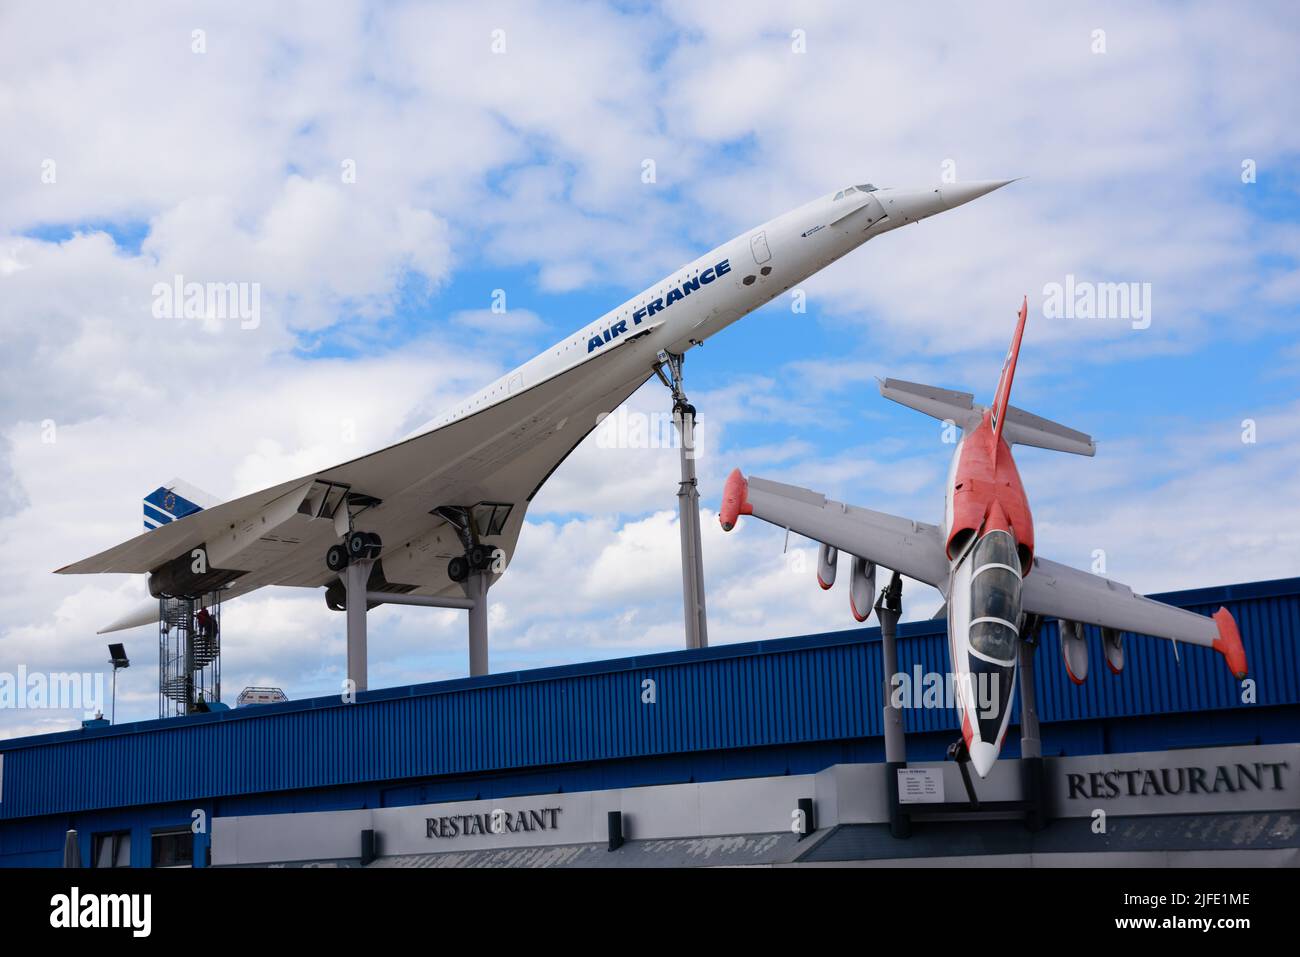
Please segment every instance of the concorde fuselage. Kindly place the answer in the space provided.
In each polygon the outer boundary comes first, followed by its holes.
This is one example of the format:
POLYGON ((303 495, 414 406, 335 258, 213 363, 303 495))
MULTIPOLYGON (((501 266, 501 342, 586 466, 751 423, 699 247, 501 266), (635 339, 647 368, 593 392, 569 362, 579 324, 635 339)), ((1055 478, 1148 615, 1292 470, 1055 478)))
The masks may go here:
POLYGON ((644 339, 647 347, 626 362, 606 361, 607 374, 600 378, 613 384, 649 374, 643 358, 646 351, 682 353, 786 291, 875 236, 968 202, 1004 184, 994 181, 916 190, 851 186, 826 195, 757 226, 700 256, 472 395, 445 410, 416 432, 427 432, 477 412, 585 362, 600 360, 628 341, 644 339))

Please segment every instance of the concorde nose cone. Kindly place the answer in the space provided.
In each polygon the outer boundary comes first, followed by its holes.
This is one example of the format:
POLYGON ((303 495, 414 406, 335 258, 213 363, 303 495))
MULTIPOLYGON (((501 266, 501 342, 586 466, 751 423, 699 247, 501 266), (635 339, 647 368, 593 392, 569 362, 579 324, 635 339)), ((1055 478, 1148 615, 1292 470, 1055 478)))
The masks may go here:
POLYGON ((939 192, 944 208, 950 210, 990 193, 1016 180, 990 180, 951 184, 940 187, 939 192))
POLYGON ((983 741, 974 741, 969 747, 971 763, 979 777, 985 779, 997 760, 997 752, 993 745, 983 741))
POLYGON ((100 635, 156 623, 159 617, 159 604, 157 600, 153 600, 140 605, 124 614, 108 625, 96 631, 100 635))

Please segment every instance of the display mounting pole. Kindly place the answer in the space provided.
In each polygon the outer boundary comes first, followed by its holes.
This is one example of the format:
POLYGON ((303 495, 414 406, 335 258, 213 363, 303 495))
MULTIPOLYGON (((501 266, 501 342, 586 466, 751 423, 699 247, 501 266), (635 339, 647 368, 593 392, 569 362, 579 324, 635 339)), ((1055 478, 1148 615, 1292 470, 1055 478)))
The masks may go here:
POLYGON ((902 710, 893 703, 893 676, 898 673, 896 627, 901 614, 901 575, 895 570, 888 585, 882 589, 875 606, 881 629, 884 688, 883 719, 885 744, 887 793, 891 836, 903 839, 911 836, 911 819, 902 808, 899 800, 898 771, 906 767, 906 746, 902 710))
POLYGON ((1035 653, 1041 631, 1041 618, 1031 615, 1026 618, 1018 644, 1019 670, 1021 750, 1024 798, 1028 808, 1025 819, 1026 826, 1033 832, 1046 827, 1045 790, 1045 773, 1037 708, 1034 668, 1035 653))
POLYGON ((473 603, 468 610, 469 673, 472 677, 488 674, 488 605, 487 598, 490 576, 488 570, 473 571, 463 585, 467 596, 473 603))
POLYGON ((659 378, 673 393, 673 418, 680 440, 681 479, 678 493, 686 648, 707 648, 707 617, 704 587, 698 489, 695 466, 695 407, 688 402, 684 389, 683 368, 684 355, 661 351, 655 371, 659 378), (665 377, 663 370, 666 365, 669 376, 665 377))
POLYGON ((343 577, 346 590, 347 673, 354 692, 367 691, 368 683, 367 634, 367 606, 366 593, 372 562, 368 559, 358 559, 350 563, 344 571, 343 577))

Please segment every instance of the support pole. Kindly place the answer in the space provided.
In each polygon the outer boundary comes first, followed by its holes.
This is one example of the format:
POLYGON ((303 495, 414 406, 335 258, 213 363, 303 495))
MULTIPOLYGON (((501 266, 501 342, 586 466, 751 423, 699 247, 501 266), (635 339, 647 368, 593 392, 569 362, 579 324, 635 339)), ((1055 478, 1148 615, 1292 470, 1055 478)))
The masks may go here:
POLYGON ((350 563, 344 571, 343 579, 346 591, 347 659, 348 677, 353 683, 353 690, 360 693, 368 688, 367 656, 367 613, 366 588, 373 561, 362 559, 350 563))
POLYGON ((1019 681, 1021 700, 1021 753, 1023 758, 1042 758, 1039 722, 1036 706, 1036 692, 1034 676, 1034 666, 1036 643, 1036 638, 1033 642, 1023 639, 1019 642, 1019 681))
POLYGON ((1035 620, 1022 634, 1018 646, 1019 670, 1022 783, 1025 801, 1028 805, 1025 822, 1028 830, 1037 831, 1046 827, 1045 800, 1045 769, 1042 755, 1034 672, 1034 663, 1040 625, 1035 620))
POLYGON ((488 605, 487 600, 489 571, 472 571, 464 584, 467 597, 474 602, 468 611, 469 669, 471 676, 487 675, 488 671, 488 605))
POLYGON ((679 433, 681 476, 678 493, 685 634, 686 648, 702 648, 708 645, 699 506, 699 497, 695 466, 695 408, 687 401, 682 370, 684 356, 666 352, 661 354, 661 364, 656 367, 656 373, 673 394, 673 419, 679 433), (662 370, 666 364, 670 378, 665 377, 662 370))
POLYGON ((894 705, 892 679, 898 672, 896 628, 901 612, 901 575, 895 570, 888 585, 882 589, 875 606, 881 628, 884 681, 882 713, 885 743, 887 792, 891 835, 896 838, 906 838, 911 836, 911 820, 899 802, 898 771, 906 767, 906 744, 901 707, 894 705))

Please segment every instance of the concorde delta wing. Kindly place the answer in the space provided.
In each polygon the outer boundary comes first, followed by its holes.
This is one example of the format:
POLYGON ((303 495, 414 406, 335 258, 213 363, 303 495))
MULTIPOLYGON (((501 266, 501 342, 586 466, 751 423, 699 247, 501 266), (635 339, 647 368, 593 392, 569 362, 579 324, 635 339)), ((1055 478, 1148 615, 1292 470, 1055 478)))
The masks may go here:
POLYGON ((799 487, 753 477, 747 479, 736 469, 727 482, 719 518, 725 530, 730 530, 739 515, 750 514, 774 525, 792 530, 806 537, 933 586, 946 593, 949 571, 940 530, 935 526, 826 499, 825 495, 799 487))
POLYGON ((641 342, 630 342, 446 425, 412 437, 366 456, 194 513, 59 570, 63 574, 114 572, 148 574, 205 546, 211 567, 229 570, 242 593, 264 585, 322 586, 337 577, 324 564, 325 553, 348 529, 349 517, 357 528, 380 535, 388 580, 428 594, 460 588, 447 578, 447 560, 463 548, 440 508, 481 506, 479 537, 483 543, 511 554, 528 504, 542 483, 596 425, 600 414, 612 411, 651 376, 655 355, 641 342))

